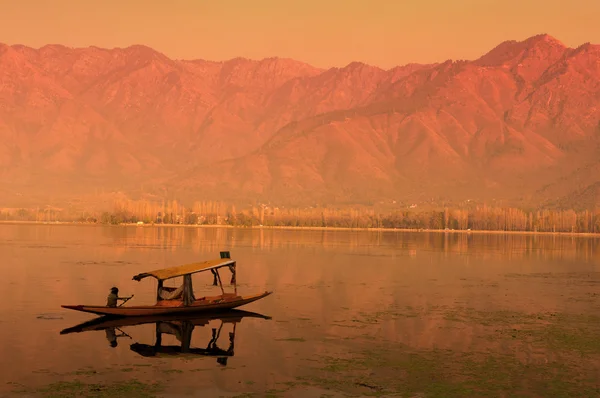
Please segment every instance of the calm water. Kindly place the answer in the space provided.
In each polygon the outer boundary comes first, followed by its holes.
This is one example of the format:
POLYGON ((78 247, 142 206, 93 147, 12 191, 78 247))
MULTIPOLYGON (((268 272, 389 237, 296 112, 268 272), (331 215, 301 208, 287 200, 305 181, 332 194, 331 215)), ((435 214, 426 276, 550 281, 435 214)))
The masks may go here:
MULTIPOLYGON (((44 225, 0 225, 0 264, 3 276, 4 300, 0 302, 0 365, 5 382, 0 384, 0 396, 42 396, 52 390, 70 396, 79 393, 137 396, 145 392, 160 395, 232 396, 247 393, 277 396, 367 395, 414 396, 600 396, 600 238, 507 235, 476 235, 375 232, 302 231, 195 228, 112 227, 44 225), (118 338, 118 347, 111 347, 103 330, 63 335, 59 332, 95 316, 61 309, 60 304, 104 304, 111 285, 119 286, 122 295, 135 294, 134 304, 153 303, 156 281, 133 282, 130 277, 143 271, 218 257, 221 250, 229 250, 237 262, 240 294, 274 290, 274 295, 241 308, 273 319, 244 318, 236 326, 234 355, 223 365, 215 357, 181 358, 146 358, 129 349, 132 343, 154 344, 155 326, 147 325, 121 328, 128 336, 118 338)), ((205 349, 220 321, 214 319, 208 326, 194 328, 193 345, 205 349)), ((213 292, 211 275, 194 276, 196 292, 213 292)), ((225 323, 217 344, 226 351, 233 325, 225 323)), ((179 344, 173 336, 163 337, 163 344, 179 344)))

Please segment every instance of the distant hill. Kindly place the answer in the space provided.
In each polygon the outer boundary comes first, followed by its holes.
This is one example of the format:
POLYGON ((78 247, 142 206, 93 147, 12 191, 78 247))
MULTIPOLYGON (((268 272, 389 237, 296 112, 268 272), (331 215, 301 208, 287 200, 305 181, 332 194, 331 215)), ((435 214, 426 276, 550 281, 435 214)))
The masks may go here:
POLYGON ((585 44, 573 50, 548 35, 538 35, 523 41, 506 41, 474 61, 447 61, 429 65, 408 65, 386 70, 360 63, 324 70, 294 60, 273 58, 256 61, 239 58, 224 62, 173 60, 145 46, 134 46, 123 49, 78 48, 50 45, 37 49, 0 45, 0 202, 57 201, 118 190, 132 197, 144 193, 190 200, 265 201, 299 204, 322 203, 366 203, 387 200, 500 200, 540 205, 593 206, 598 204, 600 144, 600 45, 585 44))

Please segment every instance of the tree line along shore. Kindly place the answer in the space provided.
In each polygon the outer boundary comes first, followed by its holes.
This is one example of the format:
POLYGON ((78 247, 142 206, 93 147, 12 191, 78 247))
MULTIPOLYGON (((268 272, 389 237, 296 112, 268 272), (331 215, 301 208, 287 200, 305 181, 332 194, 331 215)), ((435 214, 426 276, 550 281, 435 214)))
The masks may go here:
POLYGON ((421 210, 413 208, 393 209, 381 209, 374 206, 288 208, 268 205, 256 205, 238 209, 233 205, 222 202, 210 201, 196 202, 190 207, 175 201, 153 202, 142 200, 117 200, 110 211, 79 211, 49 207, 32 209, 0 209, 0 221, 45 222, 70 222, 117 225, 126 224, 183 225, 247 227, 310 228, 347 229, 475 231, 568 233, 591 234, 600 233, 600 208, 593 210, 522 209, 509 207, 493 207, 482 205, 459 209, 448 208, 421 210))

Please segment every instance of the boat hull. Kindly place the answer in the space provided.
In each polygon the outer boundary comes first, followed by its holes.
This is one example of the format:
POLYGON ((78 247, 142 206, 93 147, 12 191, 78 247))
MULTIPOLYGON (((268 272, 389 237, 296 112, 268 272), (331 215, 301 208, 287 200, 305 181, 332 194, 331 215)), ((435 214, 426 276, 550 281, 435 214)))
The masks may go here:
POLYGON ((224 323, 236 323, 241 322, 243 318, 257 318, 271 320, 270 316, 242 310, 233 309, 229 310, 212 311, 198 314, 197 313, 179 314, 157 315, 126 317, 102 316, 63 330, 59 334, 67 334, 94 331, 100 331, 111 328, 131 327, 146 324, 162 322, 189 322, 195 326, 204 326, 213 320, 220 320, 224 323))
POLYGON ((61 305, 62 308, 101 315, 114 316, 143 316, 173 314, 186 314, 207 312, 231 309, 245 305, 263 298, 273 293, 266 290, 264 293, 245 297, 238 296, 232 297, 223 296, 220 300, 209 299, 197 300, 189 306, 184 306, 182 302, 162 302, 163 305, 115 307, 98 306, 88 305, 61 305))

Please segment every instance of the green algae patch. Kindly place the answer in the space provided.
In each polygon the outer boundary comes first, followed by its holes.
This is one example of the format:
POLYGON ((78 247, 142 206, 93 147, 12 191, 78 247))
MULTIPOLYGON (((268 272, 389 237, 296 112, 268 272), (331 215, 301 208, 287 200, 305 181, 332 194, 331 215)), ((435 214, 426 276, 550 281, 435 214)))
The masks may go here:
POLYGON ((586 314, 542 313, 527 314, 509 311, 500 311, 486 312, 469 309, 453 309, 445 313, 443 318, 447 321, 472 325, 477 324, 488 328, 487 338, 491 340, 502 339, 514 339, 529 343, 541 348, 583 354, 600 354, 600 341, 597 337, 600 333, 600 317, 586 314))
POLYGON ((196 368, 194 369, 190 369, 189 372, 202 372, 207 371, 210 369, 204 368, 196 368))
POLYGON ((73 375, 82 376, 90 376, 98 374, 99 372, 93 369, 86 369, 84 370, 79 370, 72 373, 73 375))
POLYGON ((156 397, 156 395, 165 389, 157 383, 152 384, 148 384, 133 380, 124 382, 117 382, 108 384, 102 383, 85 383, 78 380, 72 381, 64 381, 53 383, 44 387, 33 390, 24 389, 19 391, 15 391, 16 394, 24 394, 27 396, 35 396, 51 398, 59 398, 76 397, 80 398, 123 397, 134 397, 147 398, 156 397))
POLYGON ((163 372, 168 374, 171 373, 175 373, 179 374, 184 372, 183 370, 177 369, 167 369, 163 370, 163 372))
POLYGON ((276 341, 280 341, 295 342, 305 342, 307 341, 303 338, 286 338, 282 339, 276 339, 276 341))
POLYGON ((352 353, 348 358, 325 357, 314 367, 310 373, 297 379, 312 386, 334 391, 371 396, 386 396, 390 395, 436 397, 495 396, 509 395, 514 396, 528 395, 555 396, 596 396, 600 391, 591 374, 585 372, 585 364, 581 369, 577 363, 571 362, 567 364, 554 362, 538 365, 522 363, 513 356, 482 353, 461 353, 449 350, 412 351, 376 347, 352 353))
POLYGON ((462 306, 429 306, 420 308, 397 306, 384 311, 362 312, 349 319, 332 321, 332 326, 361 329, 384 323, 397 322, 412 327, 411 318, 436 321, 441 329, 465 330, 473 334, 473 346, 479 346, 480 350, 463 352, 455 349, 422 349, 404 345, 396 341, 385 342, 381 339, 374 344, 372 336, 337 337, 326 341, 348 349, 343 357, 323 356, 309 365, 310 370, 299 377, 296 381, 327 390, 369 396, 413 396, 436 397, 493 396, 600 396, 600 388, 595 378, 600 370, 600 317, 593 314, 543 312, 531 313, 507 310, 486 311, 462 306), (366 346, 364 339, 371 340, 366 346))

